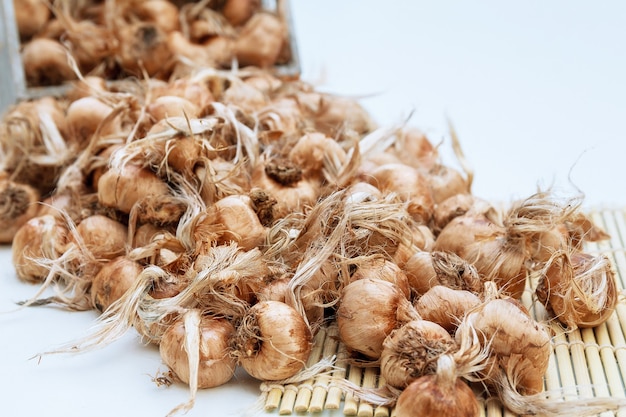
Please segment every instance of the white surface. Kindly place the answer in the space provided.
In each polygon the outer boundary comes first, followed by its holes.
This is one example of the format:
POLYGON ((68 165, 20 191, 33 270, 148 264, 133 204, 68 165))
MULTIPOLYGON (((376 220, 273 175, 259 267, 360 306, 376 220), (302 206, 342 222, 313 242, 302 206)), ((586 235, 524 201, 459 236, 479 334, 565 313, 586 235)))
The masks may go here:
MULTIPOLYGON (((446 115, 454 122, 466 154, 476 171, 474 194, 501 201, 527 196, 539 186, 554 185, 570 193, 574 190, 567 180, 569 172, 575 185, 585 193, 587 206, 626 206, 625 130, 626 102, 626 4, 618 1, 589 2, 557 0, 516 2, 407 1, 401 2, 293 0, 292 7, 304 78, 326 91, 365 98, 361 101, 382 126, 398 122, 414 111, 409 123, 424 129, 436 144, 443 139, 442 150, 450 149, 445 120, 446 115)), ((158 388, 150 377, 163 367, 156 349, 140 345, 134 333, 100 351, 76 356, 47 356, 39 363, 29 357, 82 336, 96 318, 95 313, 68 313, 48 308, 33 308, 0 315, 0 416, 161 416, 187 398, 186 387, 158 388)), ((188 416, 241 415, 258 397, 258 383, 241 374, 224 388, 202 391, 188 416)), ((0 313, 14 309, 14 302, 33 295, 37 287, 20 283, 15 277, 8 248, 0 249, 0 313)))

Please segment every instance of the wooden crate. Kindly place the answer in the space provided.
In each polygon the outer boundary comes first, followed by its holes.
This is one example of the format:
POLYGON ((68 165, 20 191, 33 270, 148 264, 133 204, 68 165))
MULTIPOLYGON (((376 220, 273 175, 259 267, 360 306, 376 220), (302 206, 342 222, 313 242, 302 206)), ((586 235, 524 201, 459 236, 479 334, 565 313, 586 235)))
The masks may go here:
MULTIPOLYGON (((19 101, 31 98, 46 96, 59 96, 65 93, 68 87, 64 86, 38 87, 27 87, 20 55, 20 42, 15 20, 13 0, 1 0, 0 7, 0 113, 4 112, 7 107, 19 101)), ((293 21, 288 0, 262 0, 263 10, 275 11, 286 23, 288 30, 290 45, 291 59, 288 63, 275 67, 276 73, 279 77, 288 78, 297 78, 300 74, 300 63, 297 43, 294 30, 293 21)))

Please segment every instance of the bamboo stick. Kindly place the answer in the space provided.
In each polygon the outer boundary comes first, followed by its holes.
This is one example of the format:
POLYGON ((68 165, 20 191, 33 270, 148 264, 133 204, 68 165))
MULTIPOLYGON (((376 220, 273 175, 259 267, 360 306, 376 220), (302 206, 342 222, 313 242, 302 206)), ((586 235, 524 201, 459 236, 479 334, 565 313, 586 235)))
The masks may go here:
POLYGON ((337 370, 333 373, 329 388, 325 405, 325 409, 339 409, 343 395, 343 390, 332 381, 341 380, 345 378, 348 366, 347 362, 348 354, 343 344, 339 344, 337 356, 337 362, 336 364, 337 370))
POLYGON ((554 333, 554 350, 562 388, 563 396, 573 398, 577 397, 576 384, 576 380, 570 358, 569 344, 561 326, 553 322, 551 326, 554 333))
POLYGON ((278 408, 280 404, 283 394, 283 390, 279 388, 271 388, 267 394, 265 402, 265 411, 272 411, 278 408))
POLYGON ((597 343, 593 329, 582 329, 581 333, 585 347, 585 351, 587 359, 588 368, 590 373, 592 383, 593 383, 596 396, 609 396, 603 367, 597 343))
MULTIPOLYGON (((313 385, 315 378, 311 378, 304 381, 298 385, 298 390, 296 395, 295 402, 293 409, 299 413, 305 412, 308 410, 310 401, 312 395, 313 385)), ((325 328, 321 327, 314 337, 313 346, 306 365, 308 368, 313 366, 322 359, 322 354, 326 332, 325 328)))
MULTIPOLYGON (((374 417, 389 417, 390 413, 389 407, 383 406, 377 406, 374 412, 374 417)), ((386 383, 384 377, 380 376, 378 376, 377 387, 380 387, 378 388, 385 386, 386 383)))
MULTIPOLYGON (((358 409, 358 400, 352 393, 347 393, 344 400, 344 415, 357 415, 358 409)), ((348 380, 353 383, 360 386, 362 377, 362 370, 359 366, 350 365, 348 371, 348 380)))
POLYGON ((489 398, 486 402, 486 416, 489 417, 502 417, 503 412, 502 407, 502 405, 498 399, 494 398, 489 398))
POLYGON ((571 359, 574 370, 579 397, 584 398, 591 398, 594 396, 585 354, 584 344, 580 330, 575 330, 567 334, 570 345, 571 359))
MULTIPOLYGON (((324 404, 329 389, 330 389, 329 385, 331 381, 331 377, 325 374, 317 377, 313 386, 313 390, 308 410, 311 413, 316 413, 321 412, 324 408, 324 404)), ((337 338, 338 331, 337 326, 333 324, 326 329, 326 337, 325 337, 322 357, 330 357, 337 354, 338 343, 337 338)))
MULTIPOLYGON (((366 388, 376 388, 378 369, 379 368, 369 367, 363 370, 363 375, 362 386, 366 388)), ((373 417, 374 413, 374 408, 371 404, 360 401, 358 409, 357 417, 373 417)))

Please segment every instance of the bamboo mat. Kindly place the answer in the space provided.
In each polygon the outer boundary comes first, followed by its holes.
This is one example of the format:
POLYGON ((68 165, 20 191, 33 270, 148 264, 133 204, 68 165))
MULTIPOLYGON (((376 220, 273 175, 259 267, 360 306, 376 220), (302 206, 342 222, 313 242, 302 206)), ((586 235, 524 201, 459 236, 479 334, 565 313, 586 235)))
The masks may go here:
MULTIPOLYGON (((556 323, 549 324, 553 330, 552 351, 548 369, 544 378, 545 391, 559 390, 558 398, 625 397, 626 365, 626 306, 621 296, 616 311, 607 322, 595 328, 567 332, 556 323)), ((280 385, 262 384, 261 388, 266 414, 271 415, 304 415, 318 413, 324 410, 341 410, 344 415, 363 417, 394 417, 393 409, 385 407, 376 407, 360 402, 349 394, 345 394, 333 381, 346 379, 365 387, 375 387, 385 382, 379 377, 377 368, 364 368, 348 365, 346 361, 347 354, 342 344, 338 341, 336 325, 332 324, 320 330, 315 339, 314 346, 308 365, 312 365, 321 359, 336 355, 336 367, 333 372, 299 383, 280 385)), ((590 210, 589 215, 596 224, 610 234, 610 240, 586 244, 586 253, 606 253, 612 261, 619 291, 623 291, 626 285, 626 209, 620 210, 590 210)), ((512 413, 502 407, 498 401, 493 399, 479 399, 482 406, 481 416, 492 417, 515 417, 512 413)), ((537 320, 543 321, 549 318, 541 303, 535 302, 529 286, 522 300, 537 320)), ((626 417, 626 411, 602 413, 601 417, 617 416, 626 417)))

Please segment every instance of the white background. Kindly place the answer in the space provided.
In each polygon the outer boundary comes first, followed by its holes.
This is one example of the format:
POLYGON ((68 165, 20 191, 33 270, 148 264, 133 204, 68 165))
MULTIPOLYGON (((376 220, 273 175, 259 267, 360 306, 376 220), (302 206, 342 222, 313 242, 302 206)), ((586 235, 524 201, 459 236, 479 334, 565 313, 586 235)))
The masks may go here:
MULTIPOLYGON (((474 194, 501 202, 524 197, 541 187, 553 185, 566 193, 575 193, 574 185, 584 193, 586 206, 626 207, 625 129, 626 113, 626 4, 617 0, 600 2, 563 0, 511 2, 487 1, 402 1, 292 0, 292 8, 303 78, 325 91, 358 97, 381 126, 397 123, 413 113, 409 123, 425 130, 434 143, 442 142, 441 149, 450 164, 455 162, 446 150, 451 147, 445 121, 448 116, 455 125, 464 150, 475 171, 474 194)), ((34 308, 8 313, 17 302, 33 295, 37 287, 17 282, 10 259, 10 248, 0 250, 0 376, 0 416, 162 416, 188 397, 185 387, 158 388, 150 379, 159 370, 165 370, 154 347, 141 346, 133 333, 101 351, 74 356, 46 356, 39 363, 29 357, 82 336, 97 317, 94 313, 66 313, 48 308, 34 308)), ((240 372, 235 380, 223 388, 203 391, 189 416, 240 415, 258 398, 258 383, 240 372)))

